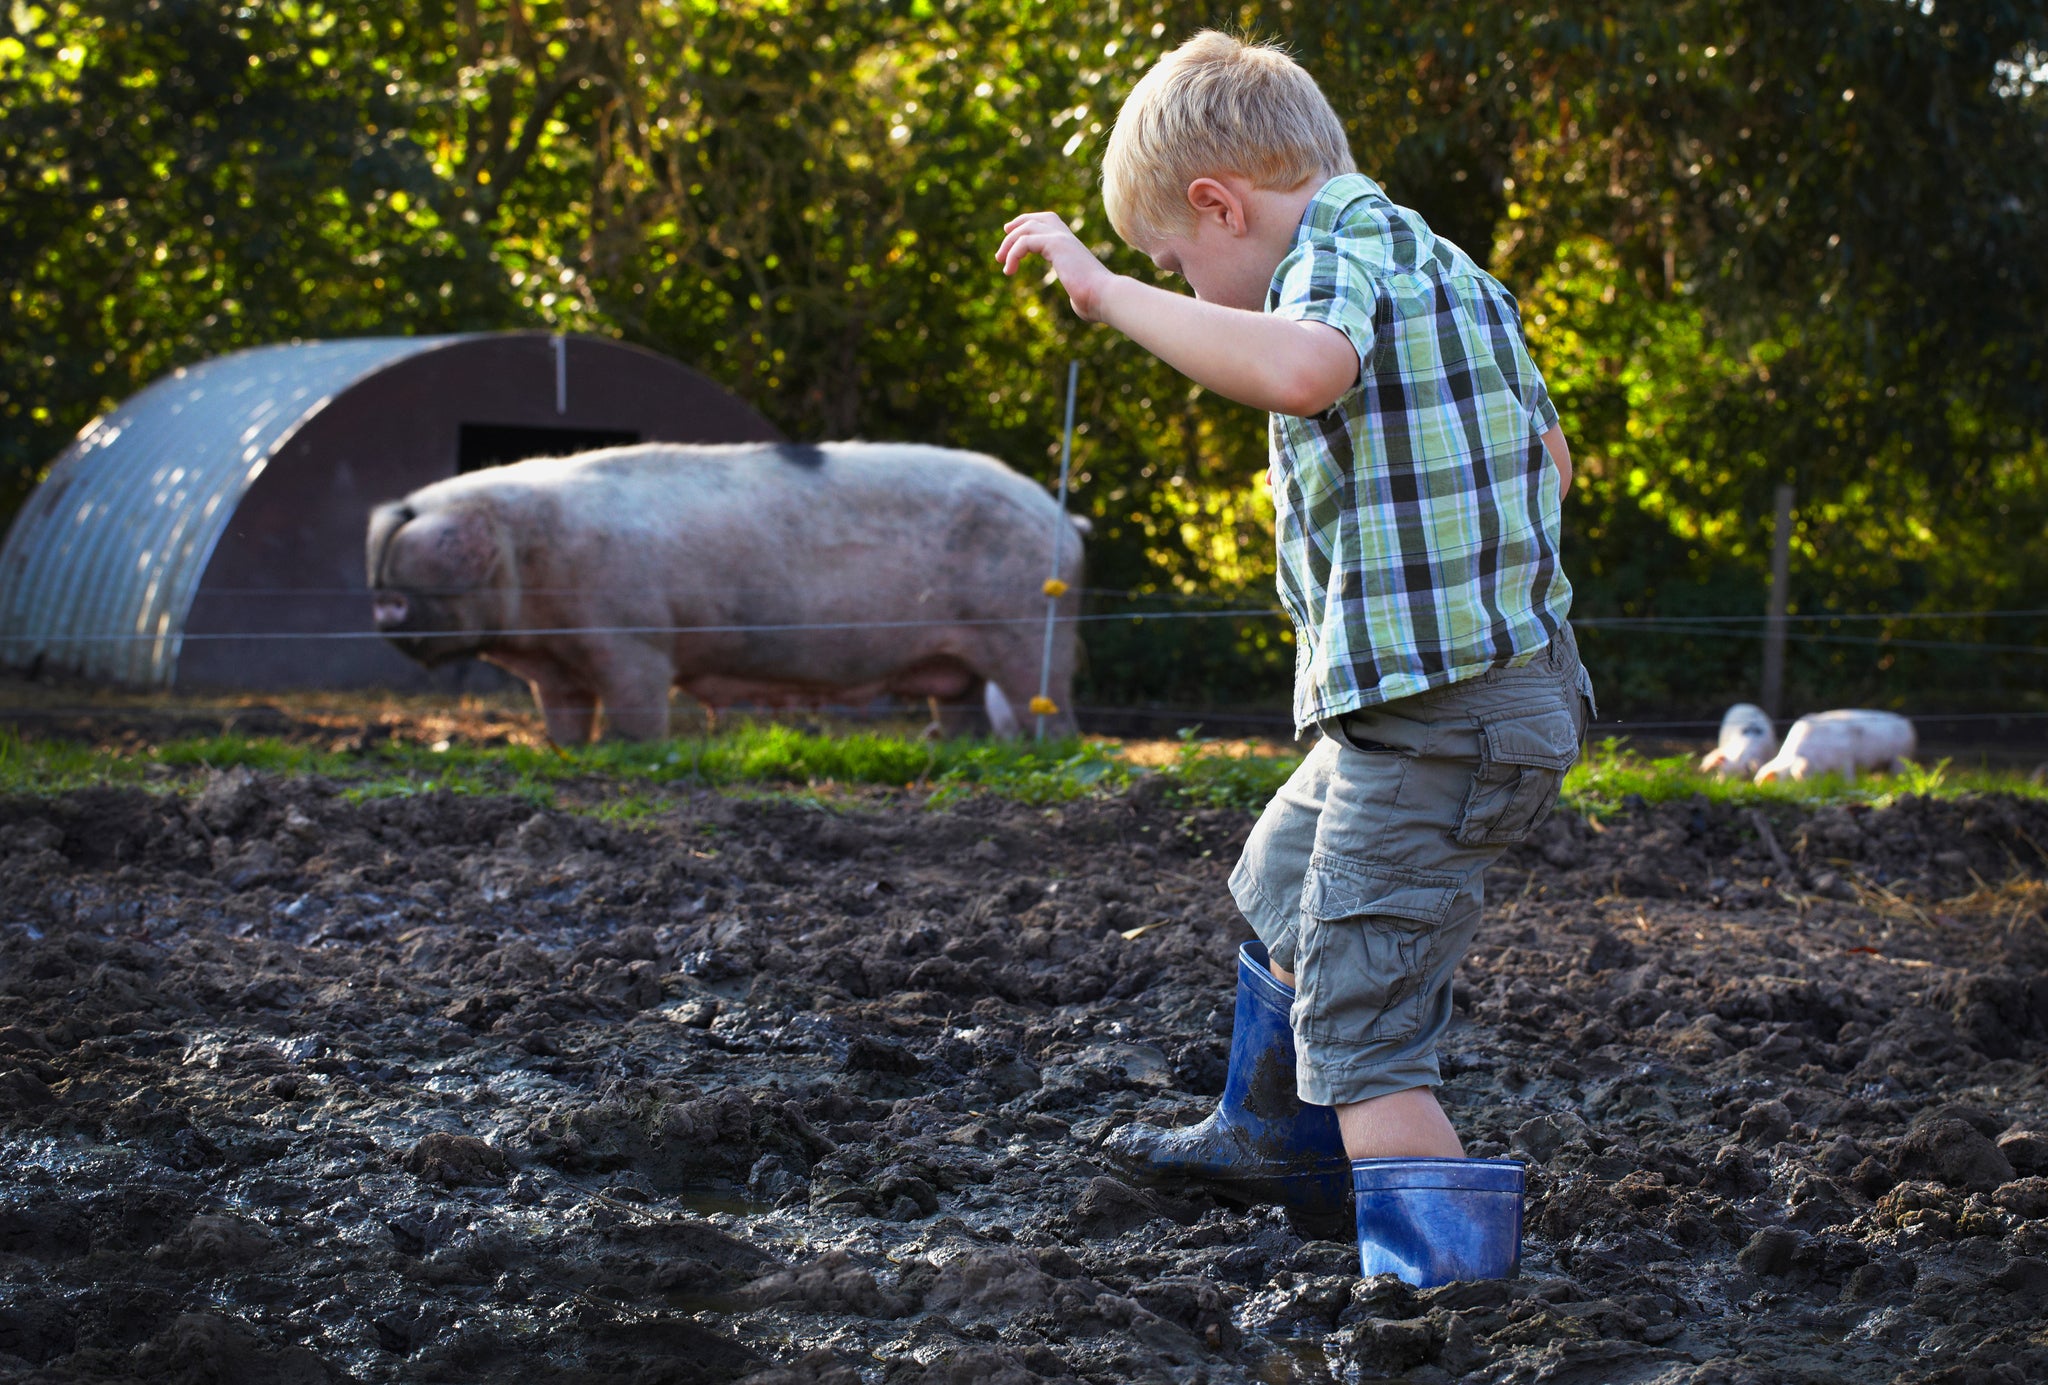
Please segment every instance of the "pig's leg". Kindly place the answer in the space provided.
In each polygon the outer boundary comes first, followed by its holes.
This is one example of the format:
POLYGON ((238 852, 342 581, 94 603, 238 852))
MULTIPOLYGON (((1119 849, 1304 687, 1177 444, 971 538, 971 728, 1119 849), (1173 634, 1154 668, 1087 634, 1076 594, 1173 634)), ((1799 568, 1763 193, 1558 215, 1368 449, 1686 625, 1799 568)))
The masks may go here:
POLYGON ((596 717, 596 699, 590 691, 569 678, 559 668, 545 667, 531 671, 528 676, 529 685, 542 712, 550 741, 559 746, 582 744, 591 741, 596 717))
POLYGON ((999 738, 1015 738, 1021 734, 1021 728, 1011 703, 995 680, 988 680, 984 688, 984 698, 992 735, 999 738))
POLYGON ((675 667, 664 654, 638 645, 624 645, 607 650, 597 661, 594 672, 604 710, 606 734, 629 740, 660 740, 669 736, 669 694, 675 680, 675 667))
MULTIPOLYGON (((1012 735, 1034 734, 1038 718, 1027 709, 1038 692, 1040 647, 1019 642, 1006 649, 995 651, 994 667, 987 674, 990 684, 1012 710, 1012 735)), ((1078 730, 1072 706, 1072 666, 1071 643, 1062 648, 1057 643, 1048 693, 1059 711, 1045 718, 1046 734, 1054 739, 1074 736, 1078 730)), ((992 730, 998 736, 1006 734, 998 727, 992 730)))

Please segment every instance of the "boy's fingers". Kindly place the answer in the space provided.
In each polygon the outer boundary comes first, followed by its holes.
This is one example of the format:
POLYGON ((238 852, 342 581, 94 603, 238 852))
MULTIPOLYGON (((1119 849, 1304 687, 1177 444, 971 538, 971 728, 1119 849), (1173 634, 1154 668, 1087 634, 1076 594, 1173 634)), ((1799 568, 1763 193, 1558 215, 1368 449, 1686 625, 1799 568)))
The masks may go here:
POLYGON ((1030 234, 1020 232, 1012 237, 1006 245, 1002 260, 1006 274, 1014 274, 1021 261, 1032 253, 1043 253, 1042 241, 1030 234))
POLYGON ((1018 243, 1021 238, 1028 234, 1029 228, 1023 227, 1016 227, 1007 232, 997 253, 999 258, 1007 254, 1014 245, 1018 243))
POLYGON ((1014 227, 1005 236, 1001 245, 996 253, 999 260, 1007 262, 1028 233, 1027 229, 1022 227, 1014 227))
POLYGON ((1043 236, 1057 238, 1073 237, 1063 218, 1052 212, 1032 212, 1015 218, 1005 225, 1005 232, 1012 236, 1022 233, 1037 233, 1043 236))
POLYGON ((1014 219, 1006 226, 1006 234, 996 254, 1005 275, 1014 275, 1024 259, 1035 254, 1047 259, 1057 273, 1058 267, 1054 260, 1055 253, 1063 243, 1079 244, 1063 220, 1051 212, 1035 212, 1014 219))

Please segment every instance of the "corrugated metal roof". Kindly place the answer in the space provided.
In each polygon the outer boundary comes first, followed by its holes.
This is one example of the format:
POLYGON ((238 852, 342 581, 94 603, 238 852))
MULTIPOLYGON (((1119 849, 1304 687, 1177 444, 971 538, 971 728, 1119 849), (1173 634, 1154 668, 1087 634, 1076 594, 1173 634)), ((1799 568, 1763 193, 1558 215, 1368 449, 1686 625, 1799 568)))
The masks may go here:
POLYGON ((185 622, 205 569, 242 496, 298 428, 351 385, 405 358, 470 338, 452 335, 305 342, 250 349, 179 369, 159 379, 83 430, 24 505, 0 550, 0 664, 26 668, 40 657, 47 666, 125 683, 168 686, 175 674, 185 622))

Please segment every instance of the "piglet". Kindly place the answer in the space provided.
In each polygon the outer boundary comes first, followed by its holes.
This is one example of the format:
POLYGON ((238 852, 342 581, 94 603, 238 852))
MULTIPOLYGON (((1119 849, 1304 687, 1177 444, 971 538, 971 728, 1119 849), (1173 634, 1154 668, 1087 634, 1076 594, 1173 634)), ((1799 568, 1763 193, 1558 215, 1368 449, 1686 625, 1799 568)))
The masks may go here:
POLYGON ((1754 781, 1761 784, 1784 776, 1796 781, 1827 772, 1840 772, 1853 781, 1859 769, 1894 769, 1914 754, 1917 744, 1914 728, 1908 719, 1890 712, 1854 709, 1808 714, 1795 721, 1776 756, 1756 771, 1754 781))
POLYGON ((1747 703, 1734 705, 1728 709, 1720 725, 1717 746, 1701 760, 1699 770, 1717 772, 1722 778, 1751 777, 1776 751, 1778 743, 1772 719, 1759 707, 1747 703))

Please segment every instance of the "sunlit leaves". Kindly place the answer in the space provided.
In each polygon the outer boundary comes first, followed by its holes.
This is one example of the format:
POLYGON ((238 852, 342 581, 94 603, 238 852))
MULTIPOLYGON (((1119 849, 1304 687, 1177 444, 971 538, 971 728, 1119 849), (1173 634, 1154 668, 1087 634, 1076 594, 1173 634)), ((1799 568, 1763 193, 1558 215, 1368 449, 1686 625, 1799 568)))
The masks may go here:
MULTIPOLYGON (((1803 607, 1992 602, 2048 586, 2041 437, 2048 434, 2043 97, 2029 85, 2048 34, 2038 7, 1621 3, 1518 10, 1469 0, 1391 8, 1380 0, 1244 7, 741 0, 439 0, 401 9, 367 0, 6 0, 0 15, 0 491, 18 491, 82 421, 176 363, 288 336, 540 326, 614 333, 705 368, 799 437, 903 437, 982 448, 1049 479, 1067 359, 1084 361, 1076 507, 1094 516, 1091 586, 1267 596, 1263 419, 1198 391, 1110 332, 1081 325, 1034 273, 1003 280, 990 259, 1001 221, 1023 209, 1059 209, 1123 271, 1152 272, 1112 240, 1093 172, 1116 107, 1152 57, 1203 23, 1245 24, 1289 42, 1346 120, 1360 164, 1513 287, 1573 437, 1582 476, 1568 509, 1567 561, 1586 611, 1751 610, 1762 604, 1763 515, 1781 479, 1802 490, 1795 600, 1803 607)), ((1095 641, 1094 680, 1111 694, 1276 698, 1292 668, 1280 629, 1191 622, 1095 641)), ((1744 648, 1636 644, 1599 651, 1633 694, 1655 700, 1738 676, 1744 648)))

